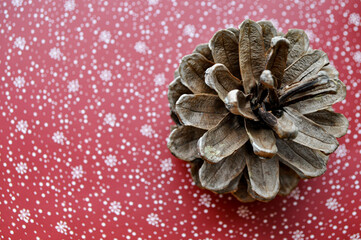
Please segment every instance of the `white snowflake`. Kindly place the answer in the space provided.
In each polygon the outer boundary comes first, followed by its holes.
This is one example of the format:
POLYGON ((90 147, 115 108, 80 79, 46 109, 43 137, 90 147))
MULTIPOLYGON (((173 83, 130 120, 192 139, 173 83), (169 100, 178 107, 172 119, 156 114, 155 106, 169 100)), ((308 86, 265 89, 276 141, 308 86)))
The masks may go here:
POLYGON ((242 205, 240 206, 239 206, 237 210, 237 214, 241 217, 246 219, 250 219, 249 218, 251 214, 251 213, 247 206, 242 205))
POLYGON ((166 80, 164 73, 160 73, 162 74, 157 74, 154 79, 154 82, 156 86, 159 86, 164 84, 166 80))
POLYGON ((24 77, 20 76, 16 77, 13 81, 13 85, 14 83, 15 87, 20 88, 24 87, 25 83, 25 81, 24 77))
POLYGON ((292 238, 295 240, 304 240, 305 235, 304 235, 303 231, 297 230, 293 232, 292 238))
POLYGON ((62 54, 59 48, 54 47, 54 48, 51 49, 49 53, 49 56, 54 59, 56 60, 60 60, 62 55, 62 54))
POLYGON ((199 205, 203 205, 207 207, 210 207, 211 203, 211 196, 208 194, 205 193, 201 195, 199 199, 199 205))
POLYGON ((105 115, 104 119, 104 123, 109 125, 113 127, 114 127, 116 122, 116 118, 115 114, 111 113, 109 113, 105 115))
POLYGON ((185 26, 183 30, 183 34, 190 37, 194 37, 196 30, 195 26, 190 24, 189 24, 185 26))
POLYGON ((159 0, 148 0, 149 5, 155 5, 159 3, 159 0))
POLYGON ((300 197, 301 192, 299 188, 297 187, 287 196, 290 198, 294 198, 295 200, 299 200, 301 196, 300 197))
POLYGON ((69 92, 77 92, 79 89, 79 84, 78 80, 73 80, 69 82, 67 87, 69 92))
POLYGON ((306 31, 305 29, 305 32, 307 35, 310 41, 316 41, 316 37, 317 38, 313 31, 307 29, 306 31))
POLYGON ((341 144, 337 149, 336 152, 336 156, 339 158, 341 158, 347 155, 347 151, 346 146, 345 144, 341 144))
POLYGON ((149 213, 151 214, 148 214, 146 221, 148 222, 148 224, 158 227, 160 222, 161 222, 161 221, 158 216, 158 214, 153 213, 149 213))
POLYGON ((52 140, 56 143, 63 145, 66 140, 66 138, 63 133, 63 132, 58 131, 54 133, 52 137, 52 140))
POLYGON ((22 162, 21 162, 17 164, 15 170, 20 174, 24 174, 26 173, 28 168, 26 163, 22 162))
POLYGON ((105 164, 110 167, 114 167, 116 164, 117 163, 117 159, 115 155, 108 155, 107 157, 106 155, 105 164))
POLYGON ((28 223, 30 215, 30 214, 29 210, 26 209, 22 209, 18 215, 19 219, 25 221, 27 223, 28 223))
POLYGON ((361 24, 361 19, 360 14, 356 13, 351 13, 349 16, 348 22, 349 24, 353 24, 357 26, 360 26, 361 24))
POLYGON ((20 7, 22 5, 23 1, 24 0, 12 0, 11 3, 16 7, 20 7))
POLYGON ((340 205, 335 198, 331 198, 327 199, 327 200, 326 204, 325 204, 328 209, 333 210, 337 210, 340 206, 340 205))
POLYGON ((352 56, 355 62, 360 63, 361 63, 361 51, 357 51, 352 55, 354 56, 352 56))
POLYGON ((161 167, 161 171, 170 171, 172 169, 173 165, 172 161, 169 157, 168 159, 162 160, 160 165, 161 167))
POLYGON ((148 48, 146 44, 144 43, 146 42, 139 41, 135 43, 134 49, 138 52, 144 54, 145 54, 148 48))
POLYGON ((101 79, 106 82, 111 80, 112 74, 110 70, 103 70, 102 72, 101 70, 100 77, 101 79))
POLYGON ((72 173, 72 178, 74 179, 78 179, 82 178, 84 173, 86 173, 83 170, 82 166, 81 165, 79 166, 73 167, 72 170, 71 175, 72 173))
POLYGON ((120 213, 121 206, 120 202, 112 201, 114 202, 111 202, 109 207, 109 211, 116 214, 117 215, 121 214, 120 213))
POLYGON ((67 231, 71 228, 68 227, 66 222, 64 221, 59 221, 57 224, 57 226, 55 226, 56 230, 61 233, 67 235, 67 231))
POLYGON ((153 136, 154 130, 151 128, 153 127, 147 124, 146 124, 142 126, 140 130, 141 134, 144 136, 151 138, 153 136))
POLYGON ((75 9, 76 5, 74 0, 69 0, 65 2, 64 5, 65 11, 73 11, 75 9))
POLYGON ((27 131, 28 125, 27 121, 23 120, 22 120, 18 121, 18 122, 16 126, 16 129, 21 132, 25 134, 27 131))
POLYGON ((350 240, 361 240, 360 234, 359 233, 355 233, 357 234, 354 234, 350 236, 350 240))
POLYGON ((111 33, 108 31, 105 30, 101 32, 99 36, 99 41, 101 41, 107 43, 107 44, 110 43, 111 37, 111 33))
POLYGON ((20 48, 18 49, 24 50, 25 46, 26 43, 25 38, 21 37, 17 37, 14 42, 14 45, 16 48, 20 48))

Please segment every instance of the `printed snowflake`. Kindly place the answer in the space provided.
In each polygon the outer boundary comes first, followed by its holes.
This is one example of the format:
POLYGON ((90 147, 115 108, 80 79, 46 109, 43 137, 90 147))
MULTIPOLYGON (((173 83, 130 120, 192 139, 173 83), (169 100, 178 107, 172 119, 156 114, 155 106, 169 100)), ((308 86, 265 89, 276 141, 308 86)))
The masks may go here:
POLYGON ((20 174, 24 174, 26 173, 28 168, 26 163, 22 162, 21 162, 17 164, 15 170, 20 174))
POLYGON ((200 206, 203 205, 207 207, 210 207, 211 203, 211 196, 208 194, 205 193, 201 195, 199 199, 199 204, 200 206))
POLYGON ((357 234, 354 234, 350 236, 350 240, 361 240, 360 234, 359 233, 355 233, 357 234))
POLYGON ((299 200, 300 198, 300 194, 301 192, 299 188, 297 187, 287 196, 290 198, 294 198, 295 200, 299 200))
POLYGON ((54 48, 51 49, 49 53, 49 55, 52 59, 59 60, 61 59, 62 54, 59 48, 54 47, 54 48))
POLYGON ((335 198, 331 198, 327 199, 327 200, 326 204, 325 204, 328 209, 333 210, 337 210, 340 206, 340 205, 335 198))
POLYGON ((20 88, 24 87, 25 83, 25 81, 24 77, 20 76, 16 77, 13 81, 13 85, 14 83, 15 87, 20 88))
POLYGON ((145 43, 146 42, 139 41, 135 43, 134 49, 139 53, 145 54, 148 48, 145 43))
POLYGON ((169 157, 168 159, 162 160, 160 165, 161 169, 161 171, 170 171, 172 169, 173 165, 172 161, 169 157))
POLYGON ((149 5, 155 5, 159 3, 159 0, 148 0, 149 5))
POLYGON ((63 132, 58 131, 54 133, 52 137, 52 140, 56 143, 63 145, 66 140, 65 136, 64 136, 63 132))
POLYGON ((140 130, 141 134, 144 136, 151 138, 153 135, 154 131, 150 125, 145 124, 145 125, 142 126, 140 130))
POLYGON ((157 74, 154 79, 154 82, 156 86, 160 86, 163 85, 166 81, 166 79, 164 73, 160 73, 162 74, 157 74))
POLYGON ((161 221, 158 216, 158 214, 150 213, 152 214, 148 214, 146 221, 148 222, 148 224, 158 227, 160 222, 161 222, 161 221))
POLYGON ((82 166, 81 165, 79 166, 73 167, 72 170, 71 175, 72 173, 72 178, 74 179, 78 179, 82 178, 84 173, 86 173, 83 170, 82 166))
POLYGON ((26 43, 25 38, 21 37, 17 37, 14 42, 14 47, 19 48, 19 49, 24 50, 25 46, 26 43))
POLYGON ((121 206, 120 202, 112 201, 114 202, 111 202, 109 207, 109 211, 116 214, 117 215, 121 214, 120 213, 121 206))
POLYGON ((11 3, 16 7, 20 7, 22 5, 23 1, 24 0, 12 0, 11 3))
POLYGON ((309 38, 310 41, 315 41, 317 37, 316 36, 313 32, 313 31, 306 29, 308 30, 305 30, 306 33, 309 38))
POLYGON ((116 118, 115 114, 111 113, 109 113, 105 115, 104 119, 104 123, 109 125, 113 127, 114 127, 116 122, 116 118))
POLYGON ((237 210, 237 214, 241 217, 246 219, 250 219, 249 218, 251 214, 251 213, 247 206, 242 206, 244 205, 240 206, 239 206, 237 210))
POLYGON ((349 16, 348 22, 349 24, 353 24, 357 26, 360 26, 361 22, 361 19, 360 14, 356 13, 351 13, 349 16))
POLYGON ((78 80, 74 80, 69 82, 67 87, 69 92, 77 92, 79 89, 79 84, 78 80))
POLYGON ((67 235, 67 231, 71 228, 68 227, 66 222, 64 221, 59 221, 57 224, 57 226, 55 226, 56 230, 61 233, 67 235))
POLYGON ((111 80, 112 74, 110 70, 104 70, 100 73, 100 77, 103 81, 107 82, 111 80))
POLYGON ((22 209, 18 215, 19 219, 26 222, 27 223, 28 223, 30 215, 30 214, 29 210, 25 209, 22 209))
POLYGON ((352 55, 354 56, 352 56, 355 62, 360 63, 361 63, 361 51, 357 51, 352 55))
POLYGON ((107 157, 106 155, 105 164, 110 167, 114 167, 116 164, 117 163, 117 159, 115 155, 108 155, 107 157))
POLYGON ((22 120, 18 121, 18 122, 16 126, 16 129, 21 132, 25 134, 27 131, 28 125, 27 121, 23 120, 22 120))
POLYGON ((108 31, 105 30, 101 32, 99 36, 99 41, 101 41, 107 43, 107 44, 110 43, 111 37, 111 33, 108 31))
POLYGON ((196 30, 195 26, 190 24, 189 24, 185 26, 183 30, 183 34, 190 37, 194 37, 196 30))
POLYGON ((69 0, 65 2, 64 5, 65 11, 73 11, 75 9, 76 5, 74 0, 69 0))
POLYGON ((345 144, 340 144, 336 151, 336 153, 335 151, 337 157, 340 158, 341 158, 347 155, 347 150, 345 144))
POLYGON ((295 240, 304 240, 305 235, 304 235, 303 231, 297 230, 293 232, 292 238, 295 240))

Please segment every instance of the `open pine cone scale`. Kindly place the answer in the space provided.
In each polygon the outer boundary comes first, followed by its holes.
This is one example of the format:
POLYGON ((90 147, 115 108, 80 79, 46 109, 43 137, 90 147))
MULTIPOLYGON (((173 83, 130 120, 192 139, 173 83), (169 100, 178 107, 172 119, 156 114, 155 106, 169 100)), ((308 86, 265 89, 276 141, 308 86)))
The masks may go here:
POLYGON ((168 96, 171 110, 171 115, 178 126, 170 133, 168 146, 173 155, 191 163, 191 173, 195 183, 200 187, 219 193, 232 193, 239 201, 248 202, 256 200, 269 201, 277 195, 288 195, 297 185, 300 178, 318 177, 325 172, 329 154, 335 151, 338 146, 337 138, 347 133, 348 121, 344 116, 333 111, 332 104, 344 100, 346 93, 345 85, 338 79, 338 72, 329 62, 327 55, 320 50, 310 49, 308 37, 305 32, 297 29, 290 29, 286 35, 278 32, 270 21, 255 22, 250 20, 245 20, 238 29, 230 28, 218 31, 208 43, 197 46, 193 53, 184 57, 179 68, 175 73, 175 79, 169 86, 168 96))

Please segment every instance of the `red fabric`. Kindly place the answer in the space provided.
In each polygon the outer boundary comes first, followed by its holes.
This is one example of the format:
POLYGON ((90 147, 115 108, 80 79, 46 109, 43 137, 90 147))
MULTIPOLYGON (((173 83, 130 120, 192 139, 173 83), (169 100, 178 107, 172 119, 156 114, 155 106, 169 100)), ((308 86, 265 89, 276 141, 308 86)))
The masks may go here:
POLYGON ((0 75, 0 161, 1 170, 0 233, 1 239, 292 239, 296 240, 315 239, 361 239, 360 146, 360 69, 361 61, 360 2, 356 0, 340 1, 247 1, 243 3, 232 1, 181 1, 177 0, 119 1, 71 1, 8 0, 0 2, 0 75), (172 80, 174 71, 183 55, 190 54, 197 44, 207 42, 218 29, 239 25, 246 17, 254 20, 269 19, 284 33, 290 28, 307 29, 313 48, 325 51, 340 73, 340 77, 348 87, 347 99, 336 105, 335 110, 344 114, 350 121, 349 133, 340 140, 340 147, 330 158, 327 172, 319 178, 301 182, 289 197, 278 197, 269 203, 242 204, 229 195, 216 195, 208 191, 199 189, 192 184, 187 164, 173 157, 167 149, 166 142, 172 122, 168 114, 167 86, 172 80))

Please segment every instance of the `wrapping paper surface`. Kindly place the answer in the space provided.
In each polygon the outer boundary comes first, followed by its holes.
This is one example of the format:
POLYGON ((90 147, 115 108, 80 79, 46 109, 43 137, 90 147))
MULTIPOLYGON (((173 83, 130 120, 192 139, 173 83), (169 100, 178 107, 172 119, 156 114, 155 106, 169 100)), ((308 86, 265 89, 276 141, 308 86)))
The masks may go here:
POLYGON ((7 0, 0 3, 0 196, 0 239, 291 239, 295 240, 316 239, 361 239, 360 138, 361 51, 360 46, 361 33, 360 0, 330 1, 181 1, 177 0, 113 1, 92 0, 88 1, 7 0), (346 99, 334 107, 336 111, 344 114, 350 121, 349 133, 339 140, 341 146, 330 157, 327 172, 319 178, 301 181, 298 187, 287 197, 278 197, 269 203, 242 204, 229 195, 216 195, 208 191, 199 189, 192 183, 187 164, 173 157, 165 145, 172 122, 169 116, 167 89, 182 56, 191 53, 197 44, 207 42, 218 29, 239 25, 246 17, 254 20, 269 19, 281 31, 285 32, 290 28, 306 29, 313 48, 325 51, 340 73, 340 78, 347 86, 348 93, 346 99))

